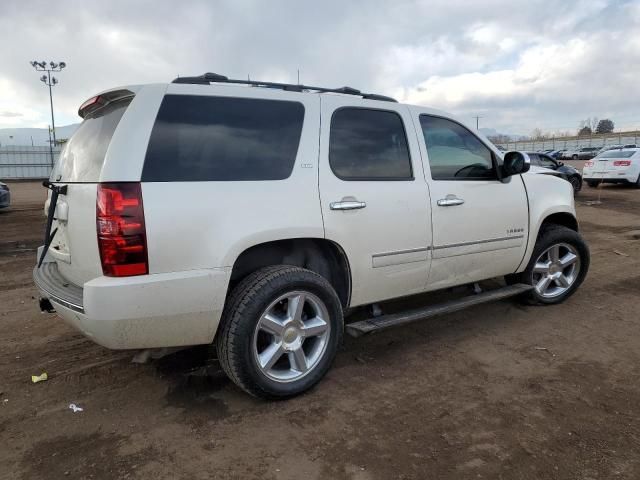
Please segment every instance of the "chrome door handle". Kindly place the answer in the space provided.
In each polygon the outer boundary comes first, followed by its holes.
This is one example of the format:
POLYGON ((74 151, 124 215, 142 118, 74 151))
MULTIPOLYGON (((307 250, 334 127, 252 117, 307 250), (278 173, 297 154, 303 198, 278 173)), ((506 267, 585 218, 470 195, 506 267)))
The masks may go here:
POLYGON ((437 205, 442 207, 453 206, 461 205, 465 203, 463 199, 459 198, 454 195, 448 195, 443 199, 441 199, 437 200, 437 205))
POLYGON ((366 207, 366 202, 357 201, 353 200, 347 200, 349 201, 331 202, 330 205, 330 210, 348 210, 361 209, 366 207))

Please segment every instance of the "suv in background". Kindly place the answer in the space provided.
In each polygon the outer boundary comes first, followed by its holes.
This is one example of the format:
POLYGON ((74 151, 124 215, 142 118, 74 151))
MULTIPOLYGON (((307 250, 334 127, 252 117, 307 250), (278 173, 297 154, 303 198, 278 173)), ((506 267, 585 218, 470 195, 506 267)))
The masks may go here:
POLYGON ((290 397, 311 388, 329 369, 345 331, 356 336, 517 294, 526 302, 557 305, 575 292, 589 268, 589 249, 578 232, 572 190, 566 180, 528 173, 528 155, 518 152, 500 153, 483 135, 446 113, 345 87, 337 89, 230 79, 216 74, 177 78, 173 83, 129 86, 105 91, 85 102, 78 112, 84 120, 63 150, 48 183, 46 244, 39 249, 33 278, 42 295, 41 309, 52 310, 97 343, 115 349, 166 347, 214 343, 223 369, 236 384, 253 395, 268 398, 290 397), (504 281, 499 287, 439 304, 379 316, 378 302, 497 278, 504 281), (377 315, 355 321, 348 318, 356 307, 372 306, 377 315))

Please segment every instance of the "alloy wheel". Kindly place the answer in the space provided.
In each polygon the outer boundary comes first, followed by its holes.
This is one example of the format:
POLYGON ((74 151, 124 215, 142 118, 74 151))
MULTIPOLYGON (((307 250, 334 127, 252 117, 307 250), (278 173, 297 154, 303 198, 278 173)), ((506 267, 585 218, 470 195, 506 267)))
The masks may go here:
POLYGON ((293 291, 280 296, 268 306, 262 314, 256 326, 253 337, 253 352, 255 361, 261 373, 271 380, 282 382, 291 382, 296 381, 310 373, 320 362, 327 348, 331 329, 327 307, 316 295, 305 291, 293 291))
POLYGON ((553 298, 561 295, 570 289, 578 277, 581 265, 579 253, 572 245, 565 243, 560 243, 551 246, 542 253, 537 259, 533 269, 533 284, 538 295, 544 298, 553 298))

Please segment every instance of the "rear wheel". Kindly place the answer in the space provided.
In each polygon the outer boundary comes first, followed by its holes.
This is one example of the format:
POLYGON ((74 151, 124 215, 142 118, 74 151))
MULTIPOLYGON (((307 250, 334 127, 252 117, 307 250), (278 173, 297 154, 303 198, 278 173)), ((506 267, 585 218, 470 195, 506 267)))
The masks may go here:
POLYGON ((238 386, 252 395, 264 398, 285 398, 299 394, 311 388, 325 375, 334 358, 343 333, 343 317, 341 305, 336 293, 327 280, 311 271, 291 266, 265 267, 250 275, 236 287, 227 302, 216 341, 219 360, 225 372, 238 386))
POLYGON ((579 233, 563 226, 555 225, 544 227, 539 236, 529 263, 524 272, 512 276, 508 279, 509 283, 524 283, 533 285, 534 289, 527 293, 524 298, 527 303, 542 304, 555 304, 560 303, 573 294, 583 281, 588 271, 590 260, 590 255, 588 247, 579 233))
POLYGON ((573 160, 577 160, 579 159, 578 155, 574 154, 573 156, 572 154, 572 158, 573 160))
POLYGON ((599 184, 601 182, 588 180, 586 182, 589 187, 592 188, 596 188, 599 184))

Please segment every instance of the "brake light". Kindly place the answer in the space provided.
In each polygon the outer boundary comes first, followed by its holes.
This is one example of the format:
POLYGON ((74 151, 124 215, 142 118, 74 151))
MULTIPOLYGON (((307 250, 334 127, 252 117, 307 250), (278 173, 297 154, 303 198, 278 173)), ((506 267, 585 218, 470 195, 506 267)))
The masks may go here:
POLYGON ((594 162, 592 161, 586 161, 584 165, 585 167, 589 167, 593 166, 594 162))
POLYGON ((616 160, 613 162, 614 166, 629 166, 631 165, 631 161, 629 160, 616 160))
POLYGON ((143 203, 140 183, 102 183, 98 185, 96 211, 98 244, 103 272, 104 276, 120 277, 148 274, 148 262, 143 203))

